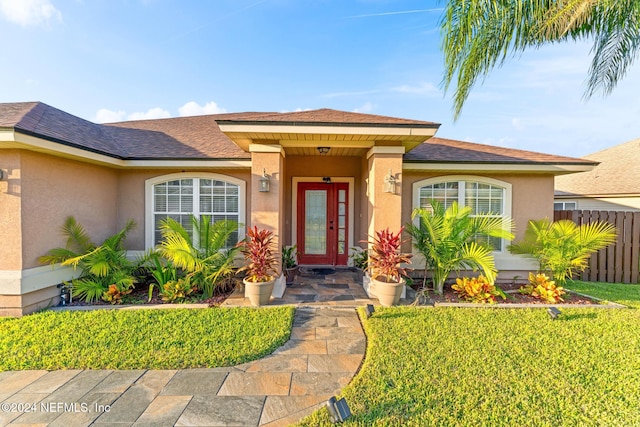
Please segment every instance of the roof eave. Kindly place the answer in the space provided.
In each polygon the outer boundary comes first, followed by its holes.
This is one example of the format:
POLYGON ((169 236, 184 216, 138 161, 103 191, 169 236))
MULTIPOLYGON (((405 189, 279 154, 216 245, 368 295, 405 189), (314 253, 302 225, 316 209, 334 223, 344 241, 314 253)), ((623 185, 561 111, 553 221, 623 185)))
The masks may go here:
POLYGON ((511 173, 550 173, 556 175, 561 175, 573 173, 591 171, 596 165, 592 163, 528 162, 481 162, 461 161, 443 162, 410 160, 405 160, 403 163, 403 170, 428 171, 453 171, 457 172, 462 171, 471 172, 475 171, 480 172, 511 173))

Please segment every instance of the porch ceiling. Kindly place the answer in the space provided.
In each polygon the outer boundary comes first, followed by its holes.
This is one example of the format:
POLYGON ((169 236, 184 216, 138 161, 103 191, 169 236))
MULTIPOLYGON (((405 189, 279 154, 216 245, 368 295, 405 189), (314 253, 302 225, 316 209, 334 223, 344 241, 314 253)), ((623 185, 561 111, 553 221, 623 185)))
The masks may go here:
POLYGON ((339 150, 345 150, 346 155, 360 155, 381 142, 385 145, 403 145, 409 151, 435 134, 436 128, 380 127, 382 128, 366 127, 326 126, 259 126, 224 124, 219 124, 220 129, 242 149, 249 152, 249 144, 269 141, 279 143, 288 154, 297 155, 299 153, 307 155, 315 155, 319 146, 331 147, 329 155, 341 155, 339 150))

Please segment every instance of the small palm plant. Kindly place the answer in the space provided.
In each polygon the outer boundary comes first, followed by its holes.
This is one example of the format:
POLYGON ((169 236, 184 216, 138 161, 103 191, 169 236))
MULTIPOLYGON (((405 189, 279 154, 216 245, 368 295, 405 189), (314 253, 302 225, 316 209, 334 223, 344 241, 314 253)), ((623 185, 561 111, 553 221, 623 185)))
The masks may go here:
POLYGON ((417 224, 407 224, 406 228, 408 233, 412 236, 415 248, 425 259, 425 270, 431 270, 434 288, 439 294, 443 293, 445 281, 452 272, 464 269, 481 270, 490 283, 494 283, 497 273, 491 248, 486 241, 486 236, 511 240, 514 236, 510 231, 513 227, 513 220, 502 217, 484 216, 472 216, 472 210, 469 206, 460 208, 456 202, 452 203, 446 210, 437 200, 431 200, 431 209, 415 209, 412 214, 412 219, 417 219, 417 224))
POLYGON ((606 222, 597 221, 579 226, 570 220, 561 220, 554 223, 547 219, 529 221, 523 241, 512 244, 509 249, 512 253, 525 255, 534 259, 538 262, 540 271, 550 273, 555 281, 562 286, 571 278, 575 272, 583 271, 587 268, 590 255, 616 242, 616 227, 606 222))
POLYGON ((130 289, 134 287, 136 280, 134 273, 139 266, 128 260, 123 244, 128 233, 136 226, 130 219, 122 230, 106 239, 101 245, 94 244, 83 226, 77 222, 75 217, 71 216, 66 219, 61 231, 67 238, 66 246, 62 248, 54 248, 39 258, 39 262, 53 264, 60 263, 64 266, 72 266, 74 270, 81 269, 80 276, 72 282, 73 289, 72 296, 91 302, 98 300, 111 288, 111 292, 119 295, 128 293, 130 289))
POLYGON ((162 221, 160 227, 162 239, 157 251, 171 263, 184 271, 191 284, 203 292, 206 297, 211 297, 217 284, 234 272, 233 260, 238 252, 238 248, 234 246, 229 247, 230 238, 238 229, 238 224, 234 221, 225 220, 212 223, 210 218, 206 216, 198 218, 191 216, 193 227, 193 238, 180 223, 170 217, 162 221))

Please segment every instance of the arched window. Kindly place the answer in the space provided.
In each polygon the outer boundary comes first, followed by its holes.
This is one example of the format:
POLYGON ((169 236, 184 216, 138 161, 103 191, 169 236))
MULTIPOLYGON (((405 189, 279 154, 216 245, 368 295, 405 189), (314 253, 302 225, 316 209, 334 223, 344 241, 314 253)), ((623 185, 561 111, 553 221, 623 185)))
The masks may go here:
MULTIPOLYGON (((413 187, 414 199, 413 207, 430 209, 430 200, 436 200, 447 208, 455 201, 461 206, 469 206, 473 216, 511 217, 511 184, 509 183, 489 178, 474 176, 444 176, 446 177, 431 178, 414 183, 413 187)), ((504 242, 500 239, 490 237, 488 241, 496 251, 504 251, 504 242)))
MULTIPOLYGON (((214 222, 224 220, 232 220, 241 224, 245 224, 245 182, 236 178, 217 174, 205 173, 194 174, 180 173, 153 178, 146 181, 146 243, 147 249, 153 247, 161 241, 160 224, 162 220, 170 217, 182 224, 188 232, 192 234, 191 214, 198 218, 204 215, 208 216, 214 222)), ((232 244, 243 238, 243 227, 239 227, 239 232, 232 236, 232 244)))

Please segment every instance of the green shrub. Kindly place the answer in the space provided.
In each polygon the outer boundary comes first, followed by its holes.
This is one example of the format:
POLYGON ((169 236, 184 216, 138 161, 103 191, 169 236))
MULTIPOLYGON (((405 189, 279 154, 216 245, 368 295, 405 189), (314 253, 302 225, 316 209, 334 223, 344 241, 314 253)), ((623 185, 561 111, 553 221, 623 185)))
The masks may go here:
POLYGON ((463 299, 476 303, 495 303, 497 295, 503 299, 507 299, 505 293, 493 283, 489 282, 484 276, 481 275, 476 278, 460 278, 456 279, 456 284, 452 285, 452 289, 463 299))
POLYGON ((541 299, 549 303, 553 304, 564 301, 562 297, 565 293, 562 287, 556 285, 555 281, 549 280, 549 277, 542 273, 538 274, 529 273, 529 284, 522 286, 519 291, 523 294, 530 295, 533 297, 541 299))
POLYGON ((177 303, 184 302, 186 298, 196 291, 198 288, 191 284, 189 276, 165 283, 160 289, 160 294, 163 301, 169 303, 177 303))
POLYGON ((451 272, 463 269, 481 270, 488 281, 494 282, 497 273, 491 247, 480 237, 493 237, 512 240, 513 236, 510 230, 513 226, 512 220, 500 217, 482 216, 472 216, 472 209, 468 205, 460 209, 456 201, 446 209, 437 200, 431 200, 431 209, 415 209, 412 214, 412 219, 417 218, 418 224, 407 224, 406 229, 413 239, 414 248, 425 258, 425 269, 432 272, 434 288, 439 294, 443 293, 444 283, 451 272))
POLYGON ((127 234, 136 226, 132 220, 128 221, 123 229, 114 235, 109 237, 99 246, 93 243, 83 226, 77 223, 74 217, 70 216, 66 219, 61 231, 67 238, 67 243, 65 247, 52 249, 45 255, 39 258, 39 262, 53 264, 60 263, 64 266, 70 266, 81 271, 80 277, 72 281, 73 296, 88 302, 92 302, 101 298, 109 289, 110 285, 115 285, 119 292, 126 292, 135 286, 136 280, 134 273, 144 261, 140 259, 139 263, 133 263, 127 259, 123 244, 127 234))
POLYGON ((157 251, 174 266, 184 270, 191 284, 203 292, 206 297, 211 297, 218 283, 234 273, 233 261, 239 249, 233 246, 229 247, 230 238, 238 229, 238 224, 234 221, 227 220, 212 222, 210 217, 203 215, 198 219, 192 216, 193 236, 188 233, 183 226, 172 218, 168 218, 161 222, 161 228, 162 240, 157 251))
POLYGON ((508 249, 513 253, 528 256, 536 260, 539 264, 540 271, 550 273, 556 282, 563 286, 576 272, 584 271, 588 266, 588 261, 592 253, 604 248, 611 244, 615 243, 617 234, 614 226, 606 222, 597 221, 579 226, 569 220, 561 220, 553 223, 548 219, 529 221, 523 241, 512 244, 508 249))

